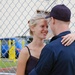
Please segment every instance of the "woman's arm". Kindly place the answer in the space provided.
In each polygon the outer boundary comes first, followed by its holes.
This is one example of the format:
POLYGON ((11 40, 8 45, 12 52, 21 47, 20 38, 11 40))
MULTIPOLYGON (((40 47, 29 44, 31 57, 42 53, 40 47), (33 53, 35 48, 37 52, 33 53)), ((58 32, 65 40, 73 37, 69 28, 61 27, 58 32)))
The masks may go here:
POLYGON ((16 75, 25 75, 25 69, 27 61, 29 57, 28 51, 27 48, 25 48, 21 50, 18 60, 17 66, 17 70, 16 75))
POLYGON ((63 39, 61 41, 63 45, 64 43, 64 46, 68 46, 75 41, 75 33, 70 33, 72 34, 68 34, 62 37, 63 39))

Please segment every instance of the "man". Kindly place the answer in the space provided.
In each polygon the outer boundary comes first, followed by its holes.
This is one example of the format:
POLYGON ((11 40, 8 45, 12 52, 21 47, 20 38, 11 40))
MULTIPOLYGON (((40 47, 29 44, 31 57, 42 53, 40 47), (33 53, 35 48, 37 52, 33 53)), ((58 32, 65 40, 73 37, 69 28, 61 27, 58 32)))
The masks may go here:
POLYGON ((74 42, 69 46, 63 46, 61 43, 62 38, 61 37, 70 33, 69 28, 71 13, 70 9, 63 4, 59 4, 61 5, 57 5, 54 7, 52 9, 49 16, 45 17, 48 18, 49 18, 50 24, 51 29, 53 33, 55 36, 52 38, 50 43, 44 47, 41 53, 41 55, 37 65, 36 66, 30 73, 29 75, 75 75, 75 42, 74 42))

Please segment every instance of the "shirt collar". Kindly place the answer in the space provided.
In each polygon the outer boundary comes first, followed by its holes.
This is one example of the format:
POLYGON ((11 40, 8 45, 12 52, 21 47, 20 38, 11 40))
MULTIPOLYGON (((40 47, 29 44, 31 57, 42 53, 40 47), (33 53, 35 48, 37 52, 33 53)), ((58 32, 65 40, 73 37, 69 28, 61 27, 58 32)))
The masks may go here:
POLYGON ((60 37, 64 36, 72 32, 68 31, 64 31, 66 32, 63 32, 58 35, 53 37, 50 41, 51 43, 54 39, 55 40, 60 37))

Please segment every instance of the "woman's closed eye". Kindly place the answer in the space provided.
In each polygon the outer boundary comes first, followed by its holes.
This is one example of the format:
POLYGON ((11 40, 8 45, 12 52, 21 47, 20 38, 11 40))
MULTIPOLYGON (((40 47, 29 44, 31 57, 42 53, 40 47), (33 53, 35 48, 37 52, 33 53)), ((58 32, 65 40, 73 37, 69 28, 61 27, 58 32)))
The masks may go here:
MULTIPOLYGON (((42 25, 40 26, 43 28, 46 26, 42 25)), ((45 27, 48 28, 48 26, 45 27)))

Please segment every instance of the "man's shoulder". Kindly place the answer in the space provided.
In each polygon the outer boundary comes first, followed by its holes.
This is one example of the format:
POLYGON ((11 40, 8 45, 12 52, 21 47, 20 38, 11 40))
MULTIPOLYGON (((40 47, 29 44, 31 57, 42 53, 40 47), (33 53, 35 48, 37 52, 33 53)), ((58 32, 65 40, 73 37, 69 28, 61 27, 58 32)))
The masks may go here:
POLYGON ((42 49, 47 52, 50 51, 48 52, 53 52, 55 49, 55 47, 56 49, 58 44, 59 46, 59 41, 61 43, 60 39, 57 39, 51 42, 48 43, 50 44, 48 44, 42 49))
POLYGON ((53 47, 57 45, 60 45, 61 43, 62 38, 57 38, 57 39, 49 43, 48 45, 53 46, 53 47))
POLYGON ((61 39, 63 38, 59 38, 55 40, 46 45, 45 49, 47 49, 53 52, 54 51, 58 49, 59 47, 59 49, 63 46, 61 42, 61 39))

